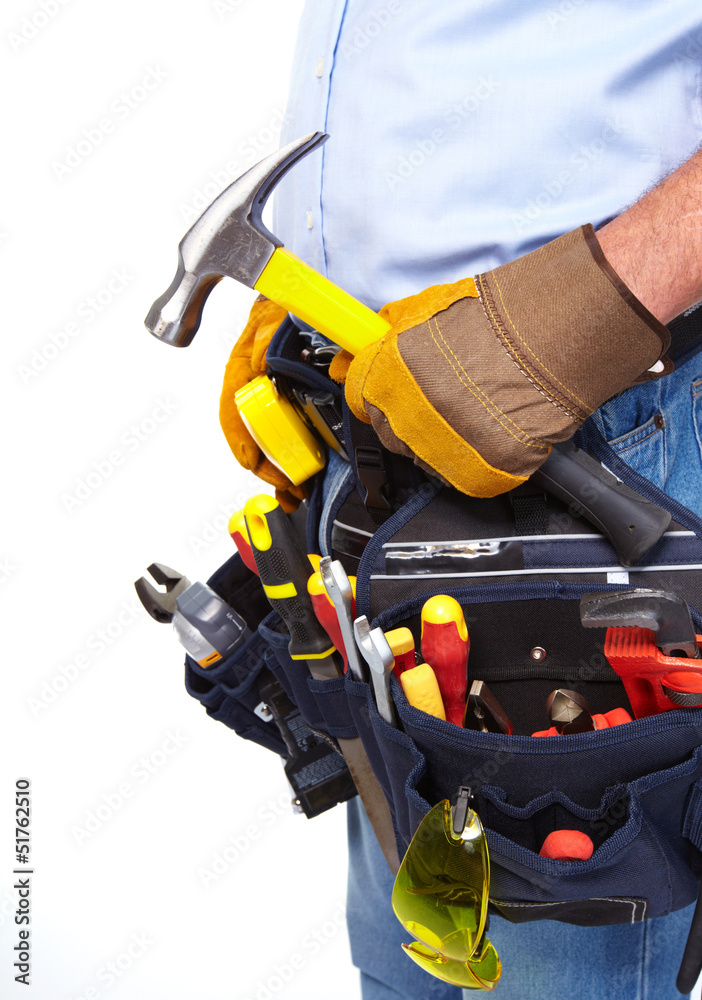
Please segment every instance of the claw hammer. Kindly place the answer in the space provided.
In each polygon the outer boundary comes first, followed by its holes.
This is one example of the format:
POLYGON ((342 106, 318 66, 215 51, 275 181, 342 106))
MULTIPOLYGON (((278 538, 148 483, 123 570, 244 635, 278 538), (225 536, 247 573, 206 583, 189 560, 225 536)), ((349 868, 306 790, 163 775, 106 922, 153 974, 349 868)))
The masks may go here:
MULTIPOLYGON (((154 336, 174 346, 188 347, 197 332, 207 296, 222 277, 229 276, 258 291, 297 316, 353 355, 383 337, 390 327, 384 319, 296 257, 263 224, 262 211, 272 191, 287 171, 306 155, 320 148, 329 136, 316 131, 297 139, 250 168, 214 200, 180 242, 177 271, 171 285, 153 304, 144 323, 154 336)), ((568 442, 555 445, 533 480, 567 504, 576 506, 611 542, 624 567, 641 561, 668 527, 671 515, 626 487, 591 457, 568 442)), ((321 470, 326 462, 322 447, 296 407, 276 390, 270 379, 263 375, 242 388, 234 397, 241 417, 264 454, 297 485, 321 470)))

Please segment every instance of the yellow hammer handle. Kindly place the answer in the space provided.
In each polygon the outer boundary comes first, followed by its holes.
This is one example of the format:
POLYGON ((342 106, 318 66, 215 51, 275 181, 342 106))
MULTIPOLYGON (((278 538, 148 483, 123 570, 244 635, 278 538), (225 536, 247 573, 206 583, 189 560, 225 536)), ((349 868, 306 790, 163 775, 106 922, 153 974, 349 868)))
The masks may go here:
POLYGON ((275 251, 253 288, 269 299, 291 312, 350 353, 355 354, 381 338, 389 328, 389 324, 376 313, 317 272, 282 246, 275 251))

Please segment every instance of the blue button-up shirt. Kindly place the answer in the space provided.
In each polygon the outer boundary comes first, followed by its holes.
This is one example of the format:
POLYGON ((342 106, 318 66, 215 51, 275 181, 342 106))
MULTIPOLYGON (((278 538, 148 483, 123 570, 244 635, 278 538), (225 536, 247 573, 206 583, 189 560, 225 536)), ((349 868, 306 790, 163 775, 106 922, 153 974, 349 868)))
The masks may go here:
POLYGON ((290 249, 373 308, 436 283, 449 282, 508 261, 587 221, 598 225, 622 210, 690 155, 702 141, 702 0, 433 0, 308 0, 300 25, 283 143, 316 129, 331 134, 325 147, 296 165, 277 190, 274 230, 290 249))

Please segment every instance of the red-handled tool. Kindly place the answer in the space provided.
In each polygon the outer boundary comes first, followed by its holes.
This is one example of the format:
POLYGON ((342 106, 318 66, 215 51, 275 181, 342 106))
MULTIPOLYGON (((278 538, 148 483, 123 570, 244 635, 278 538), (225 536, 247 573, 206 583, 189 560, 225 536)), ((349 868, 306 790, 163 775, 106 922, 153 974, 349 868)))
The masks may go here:
POLYGON ((466 700, 467 680, 467 666, 470 642, 462 608, 455 599, 447 595, 437 595, 426 601, 421 611, 421 649, 424 660, 431 665, 435 672, 444 703, 447 721, 462 726, 466 700))
MULTIPOLYGON (((598 713, 591 716, 592 724, 591 731, 603 729, 633 721, 629 713, 624 708, 616 708, 603 714, 598 713)), ((532 733, 532 737, 548 737, 565 734, 563 730, 559 730, 555 725, 547 730, 532 733)))
POLYGON ((586 627, 608 627, 604 648, 606 658, 614 670, 622 679, 636 718, 640 718, 683 707, 702 706, 702 662, 700 655, 702 636, 695 634, 688 607, 684 601, 672 593, 644 588, 626 591, 583 595, 580 608, 582 624, 586 627))
POLYGON ((307 584, 307 589, 311 599, 313 608, 316 616, 337 650, 341 654, 344 664, 344 672, 348 666, 348 659, 342 636, 338 618, 334 606, 329 597, 319 572, 315 572, 310 577, 307 584))
MULTIPOLYGON (((271 605, 284 622, 290 635, 288 653, 293 660, 305 660, 313 678, 318 682, 342 677, 343 671, 340 657, 316 618, 307 589, 310 564, 291 523, 276 500, 267 494, 251 497, 245 506, 246 525, 262 585, 271 605)), ((343 755, 391 871, 396 874, 399 867, 397 847, 388 803, 375 775, 361 740, 357 737, 337 737, 337 743, 343 755)))
POLYGON ((386 639, 393 653, 394 659, 394 673, 399 679, 404 671, 415 668, 416 662, 414 636, 408 627, 399 627, 385 633, 386 639))
POLYGON ((246 527, 244 509, 240 509, 232 514, 228 523, 228 530, 244 563, 250 571, 258 575, 258 571, 246 527))
POLYGON ((572 861, 584 861, 590 858, 594 850, 594 845, 590 837, 583 832, 576 830, 562 829, 553 831, 547 836, 539 852, 540 856, 555 860, 572 861))

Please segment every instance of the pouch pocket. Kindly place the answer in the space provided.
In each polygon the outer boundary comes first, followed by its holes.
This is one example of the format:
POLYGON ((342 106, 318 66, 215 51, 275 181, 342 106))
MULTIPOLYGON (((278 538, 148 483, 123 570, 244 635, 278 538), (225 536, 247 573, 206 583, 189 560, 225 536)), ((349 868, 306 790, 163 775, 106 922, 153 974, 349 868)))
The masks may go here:
MULTIPOLYGON (((696 896, 697 847, 683 836, 686 802, 692 785, 702 774, 702 726, 699 709, 671 711, 592 733, 544 738, 485 733, 464 729, 421 712, 408 703, 395 677, 391 683, 401 728, 391 728, 378 715, 369 685, 347 679, 346 688, 358 730, 388 798, 400 843, 406 848, 423 815, 441 798, 454 799, 459 785, 470 785, 487 834, 491 853, 493 906, 508 919, 558 919, 587 925, 626 922, 661 915, 689 904, 696 896), (594 850, 588 861, 567 862, 539 856, 545 836, 557 829, 577 829, 591 837, 594 850)), ((555 675, 521 677, 521 662, 510 666, 509 657, 474 659, 472 648, 468 674, 493 668, 499 701, 509 686, 525 691, 525 683, 545 683, 546 687, 571 686, 582 667, 555 658, 568 683, 560 685, 555 675)), ((470 597, 521 609, 517 619, 524 621, 529 599, 543 601, 542 588, 529 584, 500 593, 471 590, 470 597)), ((624 690, 604 659, 594 665, 586 659, 595 691, 604 690, 609 709, 623 703, 624 690)), ((577 608, 583 585, 560 585, 548 597, 553 617, 566 621, 577 608)), ((416 627, 417 598, 382 614, 376 623, 387 629, 404 623, 416 627)), ((453 591, 469 619, 481 609, 467 602, 467 591, 453 591)), ((702 843, 702 818, 697 821, 702 843)), ((698 796, 702 814, 702 787, 698 796)), ((492 676, 484 677, 492 689, 492 676)))
POLYGON ((288 653, 290 638, 287 630, 279 631, 283 626, 280 618, 275 611, 270 613, 259 626, 259 632, 269 645, 273 653, 270 668, 289 697, 297 705, 304 720, 313 730, 320 730, 332 737, 352 738, 357 735, 345 691, 344 677, 318 681, 311 676, 308 663, 304 660, 293 660, 288 653))
POLYGON ((284 742, 272 721, 267 721, 254 710, 262 703, 256 682, 266 663, 266 655, 269 651, 265 639, 255 632, 240 649, 213 668, 203 669, 189 656, 185 657, 185 684, 187 692, 202 704, 210 717, 236 731, 239 736, 257 743, 279 754, 285 754, 286 750, 284 742))

